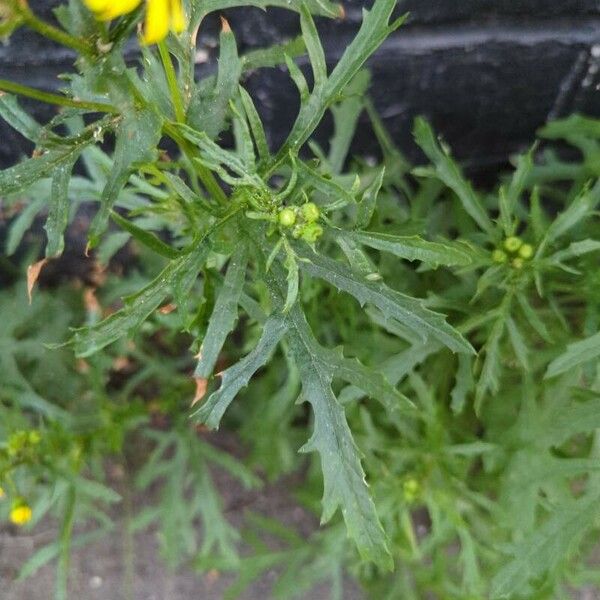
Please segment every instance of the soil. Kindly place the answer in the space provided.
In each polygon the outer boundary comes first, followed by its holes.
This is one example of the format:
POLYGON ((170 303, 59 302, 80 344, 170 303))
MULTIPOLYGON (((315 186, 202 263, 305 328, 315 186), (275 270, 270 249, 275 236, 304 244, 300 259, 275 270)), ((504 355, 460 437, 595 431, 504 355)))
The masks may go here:
MULTIPOLYGON (((127 539, 123 532, 127 530, 118 505, 113 514, 115 525, 111 533, 95 543, 72 552, 68 597, 79 600, 220 600, 224 598, 226 589, 235 580, 235 576, 214 571, 202 574, 195 572, 191 566, 175 572, 169 570, 161 558, 156 532, 151 530, 141 532, 134 537, 132 570, 126 568, 127 539)), ((31 577, 23 581, 15 581, 20 565, 35 551, 56 539, 57 529, 54 524, 42 522, 33 531, 26 533, 11 526, 0 527, 0 600, 48 600, 54 596, 55 563, 44 566, 31 577)), ((244 513, 250 511, 276 518, 307 537, 318 525, 315 516, 299 506, 289 494, 290 481, 267 486, 260 490, 248 491, 241 488, 226 472, 214 471, 213 476, 221 494, 227 517, 236 526, 242 522, 244 513)), ((240 600, 265 600, 273 597, 270 590, 277 575, 276 570, 271 570, 247 589, 240 600)), ((110 483, 124 496, 129 493, 135 507, 149 499, 134 495, 124 479, 111 477, 110 483)), ((363 600, 363 595, 355 582, 347 578, 343 595, 344 600, 363 600)), ((312 589, 307 598, 311 600, 328 600, 331 592, 326 585, 312 589)), ((219 440, 219 446, 229 446, 229 440, 219 440)), ((119 473, 119 469, 111 469, 109 464, 108 472, 119 473)))

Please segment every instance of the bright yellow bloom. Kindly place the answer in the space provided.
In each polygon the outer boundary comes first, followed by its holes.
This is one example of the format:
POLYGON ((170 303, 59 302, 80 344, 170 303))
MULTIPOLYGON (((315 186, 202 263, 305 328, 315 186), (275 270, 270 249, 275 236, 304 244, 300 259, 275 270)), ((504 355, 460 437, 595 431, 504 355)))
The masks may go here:
POLYGON ((10 519, 13 524, 20 526, 27 524, 31 520, 32 516, 32 510, 30 506, 25 503, 21 502, 16 502, 13 506, 10 513, 10 519))
MULTIPOLYGON (((178 33, 184 30, 186 26, 186 19, 181 0, 146 0, 146 14, 143 38, 145 44, 154 44, 165 38, 169 31, 178 33)), ((82 0, 99 20, 110 20, 131 12, 141 4, 142 0, 82 0)))

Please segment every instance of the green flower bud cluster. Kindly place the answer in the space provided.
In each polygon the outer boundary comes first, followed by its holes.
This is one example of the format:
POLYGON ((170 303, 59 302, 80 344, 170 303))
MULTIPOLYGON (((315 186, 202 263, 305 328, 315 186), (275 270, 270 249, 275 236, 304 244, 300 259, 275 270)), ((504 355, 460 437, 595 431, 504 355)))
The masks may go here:
POLYGON ((6 451, 9 457, 14 457, 21 456, 32 451, 41 442, 41 434, 36 430, 27 430, 29 431, 20 430, 11 434, 7 442, 6 451))
POLYGON ((412 477, 405 479, 402 485, 403 496, 405 501, 410 504, 415 502, 421 494, 421 483, 416 479, 412 477))
POLYGON ((277 215, 277 221, 281 227, 292 230, 291 234, 296 239, 302 239, 308 243, 314 243, 323 235, 323 228, 317 222, 320 217, 320 211, 316 204, 312 202, 308 202, 301 206, 295 206, 282 208, 277 215))
POLYGON ((534 251, 533 247, 529 244, 525 243, 517 236, 510 236, 504 240, 502 247, 495 249, 492 253, 492 260, 496 263, 500 264, 509 263, 515 269, 522 269, 526 262, 533 257, 534 251))

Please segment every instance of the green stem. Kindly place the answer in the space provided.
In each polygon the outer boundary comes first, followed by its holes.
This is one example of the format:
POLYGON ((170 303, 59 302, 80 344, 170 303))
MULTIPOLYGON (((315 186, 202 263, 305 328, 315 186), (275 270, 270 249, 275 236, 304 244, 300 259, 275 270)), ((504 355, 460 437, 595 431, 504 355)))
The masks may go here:
POLYGON ((158 43, 158 47, 167 80, 168 85, 170 92, 177 123, 185 123, 185 111, 182 97, 179 88, 176 73, 171 58, 165 42, 164 40, 158 43))
POLYGON ((18 3, 18 10, 24 24, 41 35, 62 45, 71 48, 84 55, 93 55, 93 50, 92 46, 81 39, 71 35, 64 31, 38 18, 31 10, 28 6, 18 3))
MULTIPOLYGON (((219 185, 213 174, 208 168, 196 161, 192 161, 196 172, 209 194, 221 204, 226 204, 228 199, 226 194, 219 185)), ((180 134, 177 128, 174 124, 166 122, 164 125, 164 132, 175 141, 189 158, 192 159, 197 155, 195 148, 180 134)))
POLYGON ((75 100, 71 98, 48 92, 13 82, 0 79, 0 92, 2 91, 27 97, 49 104, 81 109, 95 112, 119 114, 117 108, 109 104, 104 103, 75 100))
POLYGON ((59 543, 60 547, 58 562, 56 584, 56 600, 66 600, 68 592, 68 580, 72 532, 73 528, 76 499, 76 492, 75 487, 71 484, 67 494, 65 510, 63 521, 61 527, 59 543))

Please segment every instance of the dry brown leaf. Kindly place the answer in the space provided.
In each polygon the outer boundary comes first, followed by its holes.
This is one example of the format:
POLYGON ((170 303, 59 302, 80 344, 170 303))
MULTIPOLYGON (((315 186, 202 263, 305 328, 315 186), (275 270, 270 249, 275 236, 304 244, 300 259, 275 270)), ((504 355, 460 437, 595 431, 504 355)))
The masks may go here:
POLYGON ((118 356, 113 360, 112 365, 112 369, 115 371, 122 371, 127 369, 131 366, 132 362, 128 357, 124 356, 118 356))
POLYGON ((89 287, 84 290, 83 301, 86 312, 96 314, 101 314, 101 307, 95 295, 95 289, 89 287))
POLYGON ((229 33, 231 30, 231 28, 227 20, 222 16, 221 15, 221 20, 222 32, 225 33, 229 33))
POLYGON ((173 312, 177 309, 176 305, 172 303, 169 303, 159 308, 159 313, 165 315, 167 315, 173 312))
POLYGON ((30 305, 32 301, 32 292, 35 285, 38 279, 42 269, 49 260, 45 258, 41 260, 28 266, 27 271, 27 289, 29 301, 30 305))
POLYGON ((191 405, 192 407, 200 401, 205 395, 207 390, 208 380, 204 378, 195 378, 196 384, 196 390, 194 398, 191 405))

